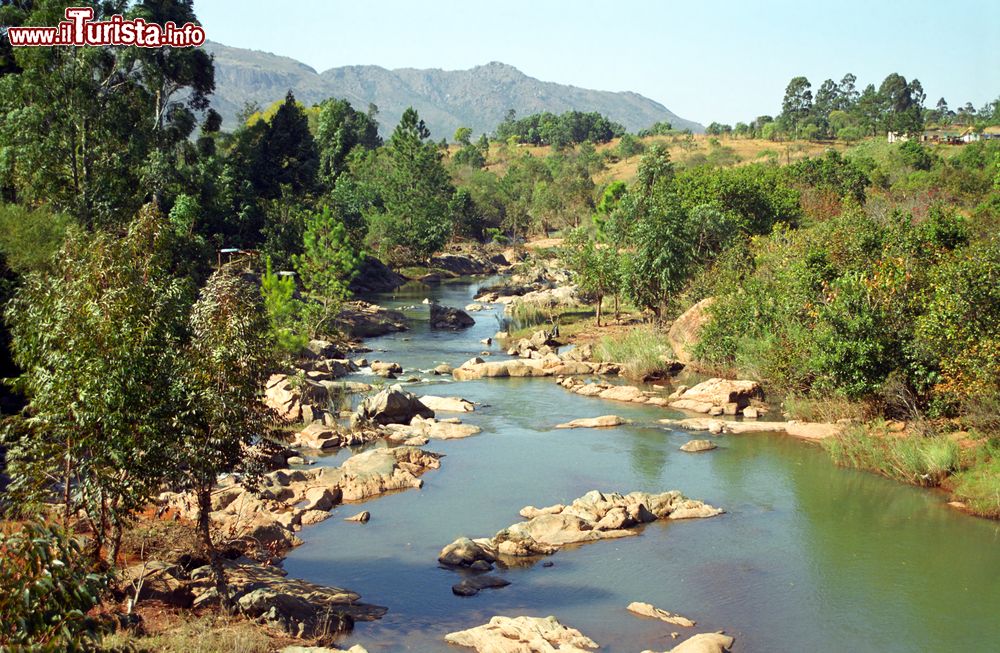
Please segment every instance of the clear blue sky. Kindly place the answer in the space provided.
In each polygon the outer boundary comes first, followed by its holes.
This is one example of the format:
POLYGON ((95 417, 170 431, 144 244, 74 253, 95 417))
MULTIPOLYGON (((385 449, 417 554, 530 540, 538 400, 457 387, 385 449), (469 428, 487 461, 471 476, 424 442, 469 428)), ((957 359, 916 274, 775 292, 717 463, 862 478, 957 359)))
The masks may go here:
POLYGON ((305 0, 278 3, 261 0, 196 0, 195 9, 210 39, 229 45, 268 51, 298 59, 320 71, 340 65, 373 64, 389 68, 402 67, 464 69, 491 61, 508 63, 541 80, 611 91, 632 90, 658 101, 680 116, 707 124, 713 120, 731 123, 778 112, 785 85, 793 75, 806 75, 816 88, 826 78, 840 79, 846 71, 857 75, 859 88, 882 80, 890 71, 921 80, 931 106, 943 95, 953 109, 971 100, 977 109, 1000 94, 1000 0, 845 0, 821 2, 813 0, 614 0, 501 0, 497 1, 305 0))

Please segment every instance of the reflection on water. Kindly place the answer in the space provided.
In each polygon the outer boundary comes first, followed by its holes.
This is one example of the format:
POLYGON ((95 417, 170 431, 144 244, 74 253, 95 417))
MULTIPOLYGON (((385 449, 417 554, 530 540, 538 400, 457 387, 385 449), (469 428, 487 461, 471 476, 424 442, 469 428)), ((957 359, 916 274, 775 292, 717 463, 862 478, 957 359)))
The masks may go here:
MULTIPOLYGON (((989 650, 1000 636, 1000 524, 969 518, 944 508, 941 496, 863 473, 836 468, 818 447, 775 435, 719 437, 719 450, 691 455, 677 450, 690 436, 656 427, 655 420, 671 412, 572 395, 548 379, 500 379, 452 383, 424 374, 428 380, 418 393, 457 395, 488 405, 461 419, 481 426, 484 432, 466 440, 432 443, 426 448, 446 454, 441 469, 426 473, 424 488, 383 497, 365 504, 373 519, 367 526, 341 521, 357 509, 348 505, 335 510, 335 518, 303 530, 304 545, 292 552, 284 565, 292 575, 352 589, 391 610, 381 622, 359 624, 346 643, 360 642, 371 651, 456 651, 442 642, 444 633, 484 623, 493 615, 553 615, 601 643, 603 651, 666 650, 677 644, 668 634, 681 628, 630 615, 624 608, 630 601, 646 601, 697 620, 696 632, 723 629, 737 637, 737 651, 931 651, 989 650), (714 519, 650 525, 638 536, 566 549, 549 558, 555 565, 500 570, 512 585, 464 599, 449 591, 461 575, 436 565, 439 550, 460 535, 487 536, 514 522, 521 507, 566 502, 594 488, 611 491, 678 489, 729 511, 714 519), (635 423, 609 430, 553 430, 559 422, 616 412, 635 423)), ((430 332, 424 296, 461 308, 472 300, 469 284, 449 284, 434 288, 409 288, 383 304, 412 306, 413 330, 368 342, 384 360, 398 360, 406 369, 428 369, 441 362, 456 365, 485 349, 478 340, 493 335, 498 323, 490 312, 474 313, 476 326, 459 334, 430 332)), ((348 452, 320 460, 342 462, 348 452)))

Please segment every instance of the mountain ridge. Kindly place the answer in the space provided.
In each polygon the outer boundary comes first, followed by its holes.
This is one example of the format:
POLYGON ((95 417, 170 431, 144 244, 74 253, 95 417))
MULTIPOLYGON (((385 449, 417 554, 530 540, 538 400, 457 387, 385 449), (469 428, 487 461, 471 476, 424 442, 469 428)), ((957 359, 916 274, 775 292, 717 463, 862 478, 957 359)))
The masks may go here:
POLYGON ((380 132, 390 132, 407 106, 413 106, 425 121, 435 139, 451 137, 457 127, 468 126, 477 134, 491 132, 512 107, 520 117, 547 110, 558 114, 568 110, 597 111, 635 131, 659 121, 669 121, 677 128, 701 132, 705 128, 698 123, 681 118, 659 103, 632 91, 602 91, 538 80, 509 64, 493 61, 464 70, 406 68, 390 69, 372 64, 358 64, 336 67, 319 72, 307 64, 286 56, 208 41, 203 47, 215 57, 216 87, 212 105, 224 118, 223 129, 232 130, 238 114, 248 100, 265 107, 283 97, 290 88, 306 106, 316 104, 330 97, 345 98, 361 111, 373 102, 379 109, 380 132))

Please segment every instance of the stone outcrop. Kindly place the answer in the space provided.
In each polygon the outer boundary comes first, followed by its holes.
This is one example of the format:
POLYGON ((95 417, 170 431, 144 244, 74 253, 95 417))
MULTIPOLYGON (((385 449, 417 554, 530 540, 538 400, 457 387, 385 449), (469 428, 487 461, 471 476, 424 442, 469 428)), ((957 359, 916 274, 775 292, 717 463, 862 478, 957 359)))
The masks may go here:
POLYGON ((433 302, 430 306, 430 325, 432 329, 445 330, 459 330, 471 327, 475 324, 475 320, 464 311, 460 309, 440 305, 433 302))
POLYGON ((619 366, 608 363, 594 363, 563 360, 553 352, 542 358, 527 358, 485 362, 479 357, 471 359, 452 371, 452 376, 459 381, 488 378, 566 376, 574 375, 615 374, 619 373, 619 366))
POLYGON ((526 507, 522 513, 530 515, 526 521, 519 522, 501 531, 488 540, 471 540, 463 538, 444 548, 438 559, 443 565, 457 559, 462 566, 469 560, 489 560, 507 556, 516 558, 549 555, 566 545, 635 535, 640 525, 661 519, 679 519, 713 517, 723 511, 699 501, 688 499, 676 491, 655 494, 635 492, 625 495, 592 491, 567 506, 559 505, 542 508, 526 507))
POLYGON ((391 440, 407 443, 416 438, 423 438, 423 444, 429 439, 445 440, 465 438, 480 433, 481 429, 477 426, 464 424, 456 418, 441 419, 431 418, 423 418, 418 416, 413 418, 409 425, 397 424, 389 424, 382 427, 382 432, 391 440))
POLYGON ((367 398, 359 405, 351 419, 352 427, 367 424, 385 425, 390 424, 409 424, 413 418, 418 416, 426 418, 434 417, 434 411, 426 406, 413 394, 404 390, 399 385, 395 385, 367 398))
POLYGON ((640 602, 631 602, 626 609, 635 614, 656 619, 679 626, 688 627, 693 627, 697 623, 687 618, 658 608, 648 603, 640 602))
POLYGON ((374 337, 407 330, 407 322, 405 314, 362 301, 346 302, 336 320, 336 326, 342 331, 355 338, 361 338, 374 337))
POLYGON ((522 616, 513 618, 500 616, 494 616, 487 624, 466 630, 450 633, 445 636, 445 642, 474 649, 479 653, 585 653, 598 648, 598 644, 575 629, 562 625, 553 617, 542 618, 522 616))
POLYGON ((628 423, 628 420, 616 415, 605 415, 603 416, 588 418, 581 418, 573 420, 569 422, 556 425, 555 429, 593 428, 603 428, 619 426, 628 423))
POLYGON ((763 400, 763 393, 759 383, 747 380, 731 380, 716 378, 711 378, 690 388, 681 387, 669 397, 669 407, 703 413, 735 415, 740 413, 754 400, 763 400))
POLYGON ((376 258, 371 256, 366 256, 359 267, 357 273, 349 286, 352 293, 360 294, 384 292, 390 292, 407 282, 404 277, 394 272, 387 266, 376 258))
POLYGON ((559 343, 552 337, 550 333, 544 330, 537 330, 528 338, 522 338, 508 348, 507 353, 513 356, 518 356, 522 358, 535 358, 540 359, 550 354, 556 354, 559 343))
POLYGON ((741 434, 770 432, 779 433, 786 433, 794 437, 809 440, 819 440, 839 435, 846 428, 846 424, 840 423, 815 423, 795 421, 782 422, 774 421, 738 421, 709 418, 687 418, 681 420, 667 419, 659 420, 660 423, 675 428, 693 431, 707 431, 714 434, 741 434))
POLYGON ((571 377, 567 377, 558 382, 561 386, 579 395, 631 403, 654 405, 662 407, 668 405, 668 399, 660 394, 633 386, 602 383, 589 383, 581 379, 571 377))
POLYGON ((668 332, 667 337, 677 359, 684 364, 691 364, 696 362, 692 353, 693 348, 699 344, 701 328, 710 321, 711 317, 708 309, 714 304, 715 298, 705 298, 687 310, 673 322, 668 332))
MULTIPOLYGON (((302 543, 294 533, 304 526, 325 519, 330 509, 343 502, 361 501, 386 492, 422 486, 421 475, 428 470, 438 468, 440 455, 409 446, 377 448, 352 456, 339 467, 318 467, 306 470, 279 470, 263 475, 257 494, 252 493, 237 484, 229 477, 213 494, 210 518, 225 538, 270 555, 284 551, 302 543)), ((197 516, 197 506, 192 496, 186 493, 164 493, 159 498, 159 502, 176 510, 183 517, 194 520, 197 516)))

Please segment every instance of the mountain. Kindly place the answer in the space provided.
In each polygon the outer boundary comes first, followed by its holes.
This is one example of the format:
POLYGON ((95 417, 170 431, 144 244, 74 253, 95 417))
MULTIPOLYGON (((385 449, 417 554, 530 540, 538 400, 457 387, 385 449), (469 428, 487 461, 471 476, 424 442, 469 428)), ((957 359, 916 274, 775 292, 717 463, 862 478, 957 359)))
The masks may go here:
POLYGON ((259 51, 231 47, 209 41, 203 47, 214 55, 216 88, 212 103, 224 118, 223 129, 232 129, 237 115, 247 101, 254 101, 265 107, 280 99, 291 89, 298 100, 309 106, 331 97, 346 98, 356 109, 365 110, 370 102, 379 107, 379 121, 384 135, 391 131, 406 108, 412 105, 429 127, 434 138, 450 138, 458 126, 468 126, 475 134, 492 132, 512 107, 520 117, 544 111, 558 114, 568 110, 597 111, 635 131, 659 121, 670 121, 675 128, 703 132, 703 125, 678 117, 661 104, 635 93, 599 91, 537 80, 506 64, 495 62, 462 71, 405 68, 393 70, 371 65, 343 66, 319 73, 309 66, 290 58, 259 51))

